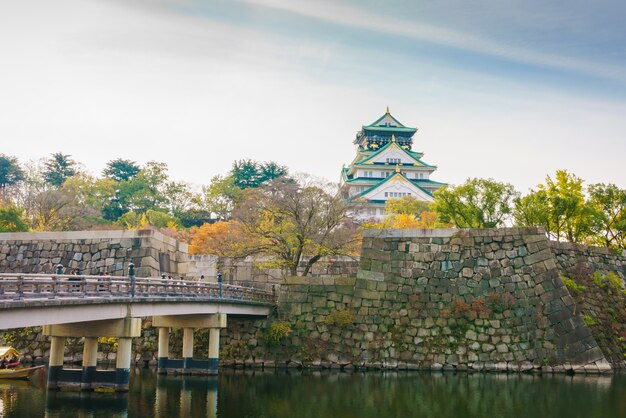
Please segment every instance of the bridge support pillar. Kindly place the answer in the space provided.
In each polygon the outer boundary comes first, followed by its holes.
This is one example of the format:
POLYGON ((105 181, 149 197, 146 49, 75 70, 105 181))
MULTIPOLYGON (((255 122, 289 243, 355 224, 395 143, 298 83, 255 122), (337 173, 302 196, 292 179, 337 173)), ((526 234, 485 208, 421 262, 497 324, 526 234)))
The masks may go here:
POLYGON ((209 351, 208 355, 209 367, 209 374, 218 374, 219 354, 219 346, 220 332, 220 328, 209 328, 209 351))
POLYGON ((96 337, 86 337, 84 340, 82 365, 81 390, 85 391, 92 390, 92 383, 96 370, 98 347, 98 342, 96 337))
POLYGON ((159 374, 167 374, 167 363, 169 356, 169 346, 170 328, 166 327, 158 328, 159 332, 158 337, 158 364, 157 369, 159 374))
POLYGON ((125 318, 119 319, 92 321, 53 325, 47 325, 43 327, 44 335, 51 336, 51 347, 48 389, 59 389, 63 387, 79 388, 83 390, 93 390, 99 388, 112 388, 118 391, 127 391, 128 387, 132 349, 132 337, 140 337, 141 329, 141 318, 125 318), (103 370, 96 370, 98 337, 119 337, 117 357, 117 367, 115 371, 103 370), (80 338, 84 336, 83 361, 83 369, 63 369, 63 354, 66 337, 80 338))
POLYGON ((115 386, 116 391, 121 392, 128 391, 129 387, 130 368, 132 353, 132 338, 120 338, 118 342, 118 346, 116 360, 116 376, 115 380, 116 388, 115 386))
POLYGON ((188 315, 179 315, 157 316, 153 317, 152 325, 159 328, 159 373, 208 374, 217 374, 219 358, 219 335, 220 329, 226 327, 226 314, 192 314, 188 315), (193 359, 193 344, 195 329, 209 328, 209 359, 193 359), (183 348, 182 359, 170 359, 168 347, 170 328, 183 328, 183 348))
POLYGON ((193 354, 194 332, 194 328, 183 328, 183 344, 182 348, 183 366, 183 374, 191 374, 191 370, 193 366, 193 354))
POLYGON ((58 389, 59 376, 63 367, 64 353, 66 337, 51 337, 50 355, 49 362, 48 377, 47 388, 53 390, 58 389))

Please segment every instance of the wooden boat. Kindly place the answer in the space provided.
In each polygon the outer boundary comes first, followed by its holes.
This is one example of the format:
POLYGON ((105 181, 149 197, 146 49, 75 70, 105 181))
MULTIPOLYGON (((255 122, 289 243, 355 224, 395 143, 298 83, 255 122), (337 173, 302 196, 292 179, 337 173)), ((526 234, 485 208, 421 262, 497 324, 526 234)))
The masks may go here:
MULTIPOLYGON (((34 372, 43 368, 43 365, 25 368, 20 365, 19 360, 14 363, 8 363, 4 368, 0 368, 0 379, 28 379, 34 372)), ((14 347, 0 347, 0 359, 4 361, 13 357, 18 358, 20 354, 14 347)))
POLYGON ((43 368, 43 364, 38 366, 31 367, 25 368, 23 367, 7 369, 0 369, 0 379, 28 379, 34 372, 43 368))

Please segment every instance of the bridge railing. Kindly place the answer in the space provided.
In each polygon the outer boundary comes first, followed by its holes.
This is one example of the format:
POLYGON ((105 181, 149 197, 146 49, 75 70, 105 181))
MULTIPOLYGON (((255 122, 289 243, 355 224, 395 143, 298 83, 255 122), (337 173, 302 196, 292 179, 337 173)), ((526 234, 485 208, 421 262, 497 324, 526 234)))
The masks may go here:
POLYGON ((96 298, 126 297, 133 298, 171 298, 208 299, 241 300, 274 303, 275 299, 273 292, 256 289, 218 283, 212 283, 163 278, 141 278, 129 276, 109 276, 46 274, 30 274, 0 273, 0 301, 18 301, 39 299, 96 298))

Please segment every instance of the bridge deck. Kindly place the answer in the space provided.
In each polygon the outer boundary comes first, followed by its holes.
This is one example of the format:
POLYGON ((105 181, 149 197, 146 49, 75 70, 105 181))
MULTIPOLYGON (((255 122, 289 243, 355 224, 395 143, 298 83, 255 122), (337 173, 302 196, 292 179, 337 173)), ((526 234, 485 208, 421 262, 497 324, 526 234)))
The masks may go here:
POLYGON ((6 274, 0 274, 0 329, 96 320, 157 315, 170 315, 222 313, 241 315, 267 316, 275 303, 275 295, 271 292, 258 289, 214 283, 191 282, 159 278, 142 278, 114 276, 85 276, 22 274, 6 274))

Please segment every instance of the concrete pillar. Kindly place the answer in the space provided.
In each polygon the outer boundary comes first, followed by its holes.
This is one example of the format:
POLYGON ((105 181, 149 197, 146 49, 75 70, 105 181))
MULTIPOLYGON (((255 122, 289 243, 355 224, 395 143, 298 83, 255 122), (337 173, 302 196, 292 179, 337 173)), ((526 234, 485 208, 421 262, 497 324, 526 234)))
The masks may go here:
POLYGON ((218 374, 219 350, 220 328, 209 328, 209 353, 208 357, 209 365, 209 374, 218 374))
POLYGON ((158 373, 163 374, 167 373, 166 366, 167 368, 167 362, 169 355, 169 343, 170 329, 166 327, 159 328, 158 345, 158 373))
POLYGON ((94 376, 95 376, 98 350, 98 342, 96 337, 85 337, 84 340, 81 383, 81 390, 91 390, 94 376))
POLYGON ((116 391, 121 392, 129 391, 129 384, 130 368, 132 352, 132 338, 119 338, 116 360, 116 391))
POLYGON ((58 382, 59 376, 63 367, 64 354, 64 350, 66 339, 65 337, 52 336, 51 339, 50 353, 48 375, 48 381, 47 385, 48 389, 54 390, 58 389, 58 382))
POLYGON ((193 356, 194 328, 183 328, 183 344, 182 348, 183 366, 183 372, 191 368, 191 365, 193 356))

